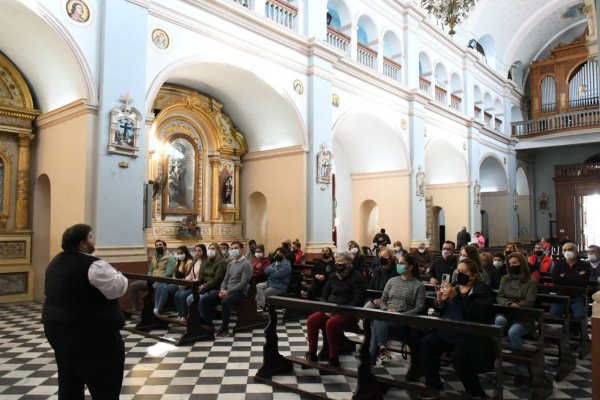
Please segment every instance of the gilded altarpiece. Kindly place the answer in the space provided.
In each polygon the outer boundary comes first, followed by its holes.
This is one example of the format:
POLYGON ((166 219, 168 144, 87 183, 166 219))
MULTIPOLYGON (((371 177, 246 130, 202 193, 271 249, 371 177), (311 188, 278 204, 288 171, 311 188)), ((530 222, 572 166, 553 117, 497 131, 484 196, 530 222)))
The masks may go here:
POLYGON ((0 302, 11 302, 32 299, 33 279, 33 271, 31 263, 31 231, 29 209, 31 143, 34 138, 32 127, 33 120, 41 113, 34 108, 31 94, 25 80, 18 70, 5 56, 0 53, 0 302))
POLYGON ((223 112, 223 105, 211 98, 187 88, 165 85, 160 91, 154 103, 155 119, 151 128, 149 179, 154 182, 153 213, 152 229, 148 233, 149 248, 157 238, 167 241, 172 249, 180 244, 219 241, 229 241, 242 238, 239 197, 241 158, 247 151, 247 145, 244 137, 234 126, 230 117, 223 112))

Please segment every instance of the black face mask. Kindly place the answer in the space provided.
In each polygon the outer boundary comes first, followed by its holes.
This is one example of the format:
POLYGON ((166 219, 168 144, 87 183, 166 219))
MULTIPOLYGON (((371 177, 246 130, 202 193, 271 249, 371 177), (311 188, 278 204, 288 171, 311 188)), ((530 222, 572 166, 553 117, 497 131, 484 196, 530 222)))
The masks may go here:
POLYGON ((340 273, 344 272, 346 268, 346 264, 335 264, 336 272, 340 273))
POLYGON ((513 266, 509 265, 507 269, 508 269, 509 274, 514 275, 519 275, 520 273, 520 265, 517 265, 513 266))
POLYGON ((384 257, 380 257, 380 265, 384 266, 388 264, 389 260, 388 258, 384 257))
POLYGON ((276 262, 280 262, 283 261, 284 257, 281 255, 279 254, 275 256, 274 259, 276 262))
POLYGON ((331 254, 329 253, 323 253, 322 258, 325 259, 329 259, 331 258, 331 254))
POLYGON ((468 284, 470 280, 469 276, 464 273, 460 272, 458 272, 457 277, 457 283, 461 285, 465 285, 468 284))
POLYGON ((157 247, 156 249, 155 247, 156 255, 159 257, 163 255, 165 250, 164 247, 157 247))
POLYGON ((535 251, 535 255, 538 256, 543 256, 544 254, 544 252, 542 251, 535 251))

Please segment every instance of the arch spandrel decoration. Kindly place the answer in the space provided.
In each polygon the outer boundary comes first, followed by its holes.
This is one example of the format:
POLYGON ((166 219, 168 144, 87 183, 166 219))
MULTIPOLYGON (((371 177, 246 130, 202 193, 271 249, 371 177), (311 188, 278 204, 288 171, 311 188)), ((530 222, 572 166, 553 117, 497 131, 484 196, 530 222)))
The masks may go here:
POLYGON ((154 215, 153 228, 149 243, 158 237, 175 241, 208 241, 214 239, 231 240, 242 236, 239 197, 241 158, 249 149, 243 134, 236 129, 230 117, 224 113, 222 104, 193 90, 166 84, 159 92, 154 103, 154 110, 157 115, 152 127, 150 159, 150 179, 155 182, 154 215), (183 186, 185 194, 181 192, 183 186))

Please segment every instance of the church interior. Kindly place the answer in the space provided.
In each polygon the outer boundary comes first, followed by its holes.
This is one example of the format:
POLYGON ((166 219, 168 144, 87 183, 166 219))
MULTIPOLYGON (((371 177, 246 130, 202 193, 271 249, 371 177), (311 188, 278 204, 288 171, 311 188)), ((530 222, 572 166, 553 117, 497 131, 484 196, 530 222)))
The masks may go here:
MULTIPOLYGON (((307 260, 319 257, 325 246, 341 252, 354 240, 368 253, 381 229, 412 252, 423 242, 435 254, 462 229, 483 234, 486 249, 502 249, 510 241, 530 250, 541 240, 550 243, 549 255, 559 257, 564 243, 575 242, 582 255, 590 245, 600 245, 600 81, 598 63, 598 0, 135 0, 0 0, 0 316, 0 397, 4 399, 58 398, 56 367, 39 318, 43 301, 46 266, 60 250, 64 229, 79 222, 93 226, 97 256, 126 273, 146 274, 156 240, 164 240, 170 248, 254 239, 272 253, 286 238, 300 242, 307 260)), ((306 396, 253 380, 263 361, 264 327, 223 339, 176 346, 127 331, 123 399, 294 399, 306 396)), ((549 398, 600 399, 600 358, 600 348, 592 346, 592 353, 580 358, 565 379, 551 381, 549 398)), ((357 389, 357 378, 297 370, 273 379, 322 398, 349 399, 357 389)), ((302 357, 306 349, 306 316, 277 325, 281 353, 302 357)), ((505 378, 502 399, 532 398, 528 387, 505 378)), ((462 384, 450 367, 441 375, 455 397, 462 391, 462 384)), ((400 360, 378 370, 392 381, 407 372, 400 360)), ((392 388, 384 399, 414 399, 410 392, 392 388)), ((546 375, 554 375, 561 362, 554 356, 546 358, 546 375)), ((600 304, 587 322, 600 335, 600 304)), ((181 335, 181 325, 158 330, 165 338, 181 335)), ((496 381, 488 373, 481 380, 491 395, 496 381)), ((342 356, 342 363, 352 364, 357 359, 351 354, 342 356)))

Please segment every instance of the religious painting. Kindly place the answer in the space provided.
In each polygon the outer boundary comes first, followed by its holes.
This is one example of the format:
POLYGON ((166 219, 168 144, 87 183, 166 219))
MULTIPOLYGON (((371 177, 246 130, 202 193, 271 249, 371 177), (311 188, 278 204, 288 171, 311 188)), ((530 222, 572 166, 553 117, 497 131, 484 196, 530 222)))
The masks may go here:
POLYGON ((544 213, 548 211, 548 206, 549 198, 546 194, 545 192, 542 192, 538 199, 538 207, 540 211, 544 213))
POLYGON ((230 164, 226 164, 219 176, 220 188, 220 198, 221 204, 223 208, 234 208, 235 198, 234 179, 232 166, 230 164))
POLYGON ((331 183, 332 177, 332 170, 333 154, 327 150, 327 146, 323 143, 321 146, 321 151, 317 155, 317 183, 324 183, 328 184, 331 183))
POLYGON ((154 46, 155 47, 160 50, 165 50, 169 47, 170 43, 170 39, 168 34, 167 34, 165 30, 161 29, 154 29, 151 34, 151 39, 154 46))
POLYGON ((88 5, 82 0, 71 0, 66 2, 66 11, 68 15, 71 20, 80 23, 85 23, 89 21, 90 17, 90 9, 88 5))
POLYGON ((165 144, 164 149, 165 156, 162 175, 166 178, 166 183, 163 194, 163 204, 165 212, 173 214, 195 214, 195 209, 197 192, 196 181, 197 152, 192 142, 186 136, 173 136, 170 141, 165 144))
POLYGON ((129 107, 130 97, 124 100, 125 104, 121 107, 115 107, 111 112, 111 121, 109 131, 109 137, 108 152, 113 153, 137 157, 139 151, 138 142, 138 138, 140 133, 142 120, 141 115, 136 109, 129 107))

